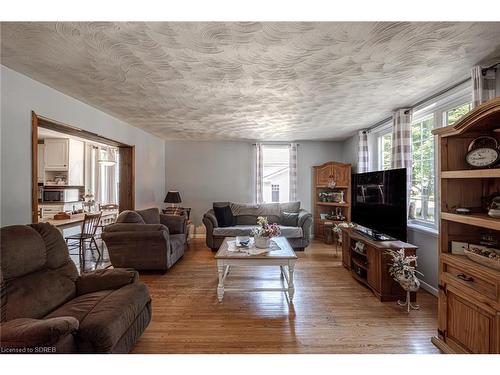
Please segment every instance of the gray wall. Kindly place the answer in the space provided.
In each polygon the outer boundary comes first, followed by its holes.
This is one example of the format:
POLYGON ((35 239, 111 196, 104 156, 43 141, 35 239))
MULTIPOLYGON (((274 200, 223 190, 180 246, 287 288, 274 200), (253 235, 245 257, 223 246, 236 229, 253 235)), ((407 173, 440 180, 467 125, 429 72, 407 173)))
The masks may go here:
POLYGON ((31 222, 31 111, 34 110, 37 114, 90 131, 127 144, 135 145, 136 159, 135 173, 136 179, 136 208, 143 208, 160 205, 164 197, 165 169, 164 140, 145 132, 66 95, 1 65, 1 81, 1 206, 0 225, 6 225, 27 223, 31 222))
MULTIPOLYGON (((199 233, 203 231, 201 219, 203 214, 211 207, 213 201, 254 202, 254 148, 251 142, 207 141, 166 141, 165 146, 166 186, 168 190, 176 190, 180 191, 183 206, 192 208, 192 219, 199 233)), ((299 143, 298 154, 298 195, 304 209, 311 210, 312 190, 312 166, 332 160, 342 160, 342 144, 337 142, 307 141, 299 143)))

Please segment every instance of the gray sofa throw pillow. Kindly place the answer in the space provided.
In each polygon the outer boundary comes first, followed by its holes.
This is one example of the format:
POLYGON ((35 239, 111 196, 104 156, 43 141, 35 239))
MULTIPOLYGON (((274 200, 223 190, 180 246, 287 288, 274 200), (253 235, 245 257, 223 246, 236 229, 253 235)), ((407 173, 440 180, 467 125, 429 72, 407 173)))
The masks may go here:
POLYGON ((284 226, 298 227, 298 221, 299 213, 283 212, 281 214, 280 220, 280 224, 284 226))
POLYGON ((280 203, 281 212, 296 213, 298 213, 300 210, 300 201, 298 201, 294 202, 280 203))

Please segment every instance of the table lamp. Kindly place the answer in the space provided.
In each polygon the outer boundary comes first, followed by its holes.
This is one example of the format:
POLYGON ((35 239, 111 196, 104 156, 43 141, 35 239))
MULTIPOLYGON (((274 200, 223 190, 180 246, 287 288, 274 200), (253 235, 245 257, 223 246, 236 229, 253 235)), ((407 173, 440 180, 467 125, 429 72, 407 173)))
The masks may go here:
POLYGON ((180 203, 181 203, 181 199, 180 195, 178 191, 168 191, 168 192, 164 200, 165 203, 170 203, 172 204, 172 208, 175 207, 175 204, 180 203))

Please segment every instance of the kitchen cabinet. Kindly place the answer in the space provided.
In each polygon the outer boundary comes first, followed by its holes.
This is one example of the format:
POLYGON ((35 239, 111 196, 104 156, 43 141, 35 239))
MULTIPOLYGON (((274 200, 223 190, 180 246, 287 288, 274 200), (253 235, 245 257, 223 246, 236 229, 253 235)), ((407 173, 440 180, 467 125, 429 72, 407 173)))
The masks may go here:
POLYGON ((45 141, 45 151, 44 166, 45 170, 52 171, 67 171, 69 162, 69 139, 59 138, 46 138, 45 141))
POLYGON ((83 202, 71 202, 69 203, 47 203, 39 204, 39 209, 42 209, 42 218, 46 219, 48 218, 53 219, 54 215, 60 212, 69 212, 74 210, 72 209, 78 210, 83 209, 83 202))
MULTIPOLYGON (((57 173, 66 177, 67 185, 74 186, 84 186, 84 157, 85 143, 82 141, 66 138, 46 138, 44 146, 44 174, 50 173, 53 178, 53 172, 66 172, 64 173, 57 173)), ((45 181, 52 180, 47 175, 45 181)))

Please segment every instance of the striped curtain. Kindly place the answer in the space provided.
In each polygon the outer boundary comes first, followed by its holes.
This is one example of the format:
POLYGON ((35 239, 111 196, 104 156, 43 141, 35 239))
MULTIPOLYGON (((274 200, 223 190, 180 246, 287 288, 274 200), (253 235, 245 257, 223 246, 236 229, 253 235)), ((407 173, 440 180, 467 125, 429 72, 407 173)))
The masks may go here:
POLYGON ((263 203, 263 148, 262 144, 258 143, 255 146, 256 153, 255 162, 256 160, 255 169, 255 202, 258 204, 263 203))
POLYGON ((289 189, 289 201, 292 202, 297 201, 297 155, 298 143, 291 143, 289 147, 289 184, 290 182, 289 189))
POLYGON ((370 171, 369 170, 369 159, 368 144, 367 131, 361 131, 359 132, 358 155, 358 173, 362 173, 370 171))
MULTIPOLYGON (((407 197, 408 203, 410 198, 412 182, 412 136, 411 132, 412 128, 412 113, 411 109, 399 109, 393 113, 392 150, 391 164, 392 168, 406 168, 407 182, 407 197)), ((407 205, 407 206, 409 210, 409 205, 407 205)))
POLYGON ((495 69, 490 69, 486 70, 483 75, 483 69, 479 66, 474 66, 471 71, 472 87, 472 107, 474 108, 487 101, 492 99, 496 97, 496 74, 495 69))

